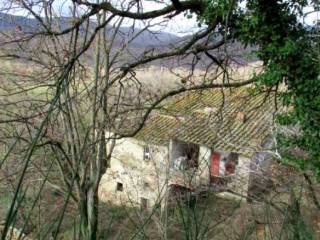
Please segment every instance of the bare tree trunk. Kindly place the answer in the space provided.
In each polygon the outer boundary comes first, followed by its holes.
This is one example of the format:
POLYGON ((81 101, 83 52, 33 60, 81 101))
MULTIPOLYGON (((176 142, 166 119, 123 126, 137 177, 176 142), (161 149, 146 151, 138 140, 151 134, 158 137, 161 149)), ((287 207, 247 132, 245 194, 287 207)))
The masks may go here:
MULTIPOLYGON (((92 144, 93 142, 92 154, 88 161, 90 162, 88 174, 89 182, 85 189, 83 194, 85 195, 80 205, 80 214, 83 219, 81 222, 81 239, 88 240, 95 240, 98 236, 98 214, 99 212, 98 207, 99 203, 98 194, 98 187, 102 174, 105 173, 107 164, 104 163, 107 161, 106 150, 106 141, 105 136, 106 132, 105 128, 106 120, 105 104, 106 98, 104 94, 105 85, 101 76, 101 53, 100 55, 103 35, 101 31, 97 37, 95 53, 94 82, 94 98, 92 116, 92 144)), ((99 24, 100 22, 101 16, 98 13, 97 18, 99 24)), ((108 76, 108 69, 105 69, 105 75, 108 76)))
POLYGON ((98 226, 98 203, 99 205, 98 199, 98 195, 96 190, 92 188, 90 188, 87 194, 88 200, 87 198, 88 208, 88 231, 89 235, 88 239, 92 239, 92 240, 97 238, 98 226))
POLYGON ((93 188, 90 187, 87 191, 82 194, 84 195, 81 199, 79 203, 80 223, 80 234, 79 238, 81 239, 88 240, 93 240, 97 239, 98 225, 98 203, 99 205, 97 191, 93 188))

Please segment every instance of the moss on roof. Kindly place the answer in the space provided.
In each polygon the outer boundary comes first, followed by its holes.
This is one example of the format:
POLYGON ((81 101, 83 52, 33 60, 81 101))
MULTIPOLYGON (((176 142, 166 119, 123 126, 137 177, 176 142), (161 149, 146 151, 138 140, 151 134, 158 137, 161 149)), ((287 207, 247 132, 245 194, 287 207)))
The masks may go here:
POLYGON ((238 152, 247 155, 251 155, 259 150, 262 143, 272 132, 273 120, 275 115, 279 110, 276 106, 274 93, 265 93, 253 95, 251 89, 247 87, 232 89, 214 89, 198 91, 192 91, 181 95, 165 104, 162 109, 150 117, 141 131, 135 137, 139 139, 154 144, 165 145, 172 139, 178 139, 182 141, 203 145, 216 150, 238 152), (243 122, 236 116, 239 112, 244 113, 246 120, 243 122))

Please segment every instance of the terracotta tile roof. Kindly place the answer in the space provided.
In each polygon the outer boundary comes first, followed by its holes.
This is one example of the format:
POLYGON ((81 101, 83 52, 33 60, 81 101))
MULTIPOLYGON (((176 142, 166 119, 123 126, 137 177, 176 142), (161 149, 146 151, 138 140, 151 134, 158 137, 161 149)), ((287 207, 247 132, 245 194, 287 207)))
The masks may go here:
POLYGON ((215 89, 199 91, 193 91, 179 96, 175 99, 164 104, 163 109, 150 117, 141 131, 135 137, 151 144, 157 144, 164 145, 168 143, 170 139, 176 139, 187 142, 203 145, 216 150, 237 152, 247 155, 251 155, 255 152, 259 151, 260 146, 267 136, 271 134, 273 120, 275 112, 283 111, 283 108, 276 110, 275 98, 274 93, 253 95, 251 89, 247 87, 235 89, 224 89, 223 91, 219 89, 215 89), (245 119, 245 121, 241 121, 238 116, 239 112, 245 119))

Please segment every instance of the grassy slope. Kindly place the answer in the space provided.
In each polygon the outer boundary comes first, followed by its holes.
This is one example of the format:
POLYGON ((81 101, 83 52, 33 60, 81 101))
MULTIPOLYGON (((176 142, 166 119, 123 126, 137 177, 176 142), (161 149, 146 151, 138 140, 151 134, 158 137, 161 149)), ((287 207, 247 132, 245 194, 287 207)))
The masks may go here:
MULTIPOLYGON (((207 237, 215 239, 225 239, 228 234, 230 238, 234 239, 254 233, 256 235, 260 225, 253 221, 258 208, 246 203, 240 205, 235 201, 230 201, 223 199, 215 198, 203 199, 196 207, 195 212, 187 208, 181 209, 177 208, 169 212, 167 235, 169 239, 186 239, 187 235, 191 236, 198 226, 200 232, 207 231, 207 237), (197 215, 197 220, 201 219, 201 223, 199 227, 194 220, 197 215), (203 229, 208 224, 209 228, 206 230, 203 229), (188 221, 186 226, 184 220, 188 221)), ((164 234, 159 215, 153 215, 148 222, 142 232, 139 228, 144 220, 148 218, 148 214, 143 214, 139 209, 118 207, 101 203, 100 223, 101 229, 101 239, 129 239, 136 234, 137 239, 159 239, 164 234)), ((15 109, 8 105, 10 108, 0 109, 0 119, 4 120, 7 116, 1 115, 1 111, 8 110, 13 113, 30 110, 24 103, 24 99, 46 99, 48 91, 47 87, 40 87, 18 95, 10 95, 19 89, 32 86, 31 82, 32 68, 21 63, 16 63, 1 61, 0 81, 1 85, 0 92, 0 103, 12 103, 16 101, 22 101, 17 105, 19 109, 15 109)), ((182 84, 177 75, 173 74, 167 69, 160 73, 160 69, 154 67, 149 69, 137 71, 137 78, 147 87, 154 92, 165 91, 182 84)), ((60 206, 56 197, 52 197, 50 191, 42 200, 42 217, 43 221, 49 221, 60 206)), ((0 182, 0 221, 4 219, 5 213, 10 204, 11 196, 10 189, 2 190, 4 184, 0 182)), ((72 239, 74 231, 72 213, 73 215, 75 210, 71 205, 66 220, 63 224, 64 235, 64 239, 72 239)), ((231 76, 237 80, 245 79, 256 68, 252 67, 240 69, 231 76)), ((204 73, 199 71, 193 81, 202 81, 201 77, 204 73)), ((189 74, 180 69, 174 72, 180 76, 189 74)), ((270 211, 264 206, 258 206, 259 212, 270 211)), ((0 147, 0 158, 1 160, 5 150, 0 147)), ((277 220, 278 215, 272 212, 273 220, 277 220)), ((2 179, 1 174, 0 169, 0 179, 2 179)))

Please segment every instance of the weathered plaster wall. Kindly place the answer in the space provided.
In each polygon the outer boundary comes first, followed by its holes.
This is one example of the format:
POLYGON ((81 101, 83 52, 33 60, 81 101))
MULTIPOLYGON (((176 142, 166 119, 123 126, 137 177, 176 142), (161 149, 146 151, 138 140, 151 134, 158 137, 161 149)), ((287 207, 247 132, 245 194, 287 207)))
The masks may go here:
MULTIPOLYGON (((210 179, 210 164, 212 151, 208 147, 200 146, 199 151, 199 165, 197 169, 196 168, 183 171, 178 171, 172 168, 171 160, 174 155, 172 149, 173 140, 168 146, 160 146, 148 145, 151 151, 151 159, 147 161, 143 159, 143 154, 145 143, 132 138, 129 138, 118 141, 114 149, 113 155, 111 162, 106 174, 102 178, 99 190, 99 196, 102 201, 108 201, 114 204, 119 204, 136 206, 140 206, 142 197, 148 200, 148 206, 151 207, 158 203, 163 199, 168 188, 172 184, 176 184, 194 189, 200 186, 208 186, 210 179), (123 191, 117 191, 117 183, 123 184, 123 191)), ((229 184, 228 188, 241 195, 246 195, 248 190, 250 167, 250 159, 240 155, 235 173, 233 177, 234 181, 229 184)))
POLYGON ((204 146, 200 146, 199 157, 199 166, 198 170, 199 174, 199 185, 208 185, 208 184, 210 181, 210 172, 211 156, 212 152, 211 149, 208 148, 204 146))
POLYGON ((188 171, 175 171, 172 167, 171 162, 172 152, 170 146, 159 146, 149 145, 151 152, 151 159, 148 161, 143 160, 143 151, 145 143, 132 138, 127 138, 117 142, 110 165, 106 173, 102 178, 99 190, 100 199, 103 201, 109 201, 114 204, 134 205, 139 206, 141 202, 141 198, 146 198, 150 207, 159 202, 165 195, 168 186, 175 184, 194 188, 200 185, 208 185, 210 176, 210 162, 211 150, 201 146, 199 150, 199 165, 198 169, 192 169, 188 171), (123 191, 117 191, 117 183, 123 183, 123 191))
POLYGON ((167 170, 168 148, 164 146, 155 146, 149 145, 151 152, 151 159, 147 161, 143 160, 143 151, 145 143, 132 138, 129 138, 118 141, 114 149, 113 156, 110 163, 110 168, 107 169, 107 173, 102 177, 99 191, 100 199, 103 201, 109 201, 115 204, 133 205, 138 206, 141 202, 141 198, 145 198, 148 199, 148 205, 152 206, 160 200, 166 188, 165 178, 167 170), (117 184, 118 182, 123 184, 123 191, 117 191, 117 184))
POLYGON ((235 173, 229 176, 232 178, 232 181, 227 184, 226 188, 231 191, 235 193, 236 194, 232 194, 229 192, 222 192, 218 194, 220 197, 229 198, 238 198, 243 200, 247 200, 246 199, 248 192, 249 183, 250 175, 250 167, 251 159, 247 157, 240 155, 239 155, 238 159, 238 163, 235 170, 235 173))
POLYGON ((249 181, 250 175, 250 167, 251 159, 240 154, 238 156, 236 162, 235 168, 235 172, 231 174, 226 172, 225 166, 226 162, 230 160, 230 152, 219 151, 220 156, 219 169, 219 176, 215 178, 221 178, 221 180, 225 180, 226 181, 221 181, 221 183, 217 182, 214 186, 215 186, 217 191, 224 191, 224 189, 230 190, 236 193, 236 194, 246 196, 248 188, 249 181))
POLYGON ((241 155, 239 155, 238 165, 236 171, 236 179, 233 190, 237 193, 244 196, 247 196, 248 187, 249 183, 250 171, 250 167, 251 159, 241 155))
POLYGON ((271 137, 267 137, 269 138, 266 138, 262 145, 262 148, 266 150, 255 154, 252 158, 251 164, 250 167, 250 172, 249 187, 248 189, 250 197, 256 197, 260 194, 269 190, 269 189, 272 184, 272 178, 270 174, 270 167, 271 165, 274 161, 273 156, 270 151, 272 151, 274 147, 274 141, 271 137))

